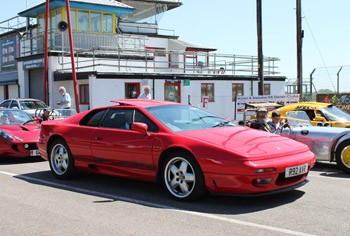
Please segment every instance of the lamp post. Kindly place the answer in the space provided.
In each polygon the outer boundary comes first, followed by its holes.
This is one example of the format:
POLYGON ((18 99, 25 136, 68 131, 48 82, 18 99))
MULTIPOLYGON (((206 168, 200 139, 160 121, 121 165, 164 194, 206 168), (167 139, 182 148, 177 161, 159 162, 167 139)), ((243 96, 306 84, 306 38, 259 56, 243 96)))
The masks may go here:
POLYGON ((256 4, 257 14, 257 29, 258 49, 258 95, 264 95, 264 73, 263 56, 262 37, 262 4, 261 0, 257 0, 256 4))
POLYGON ((297 33, 297 80, 298 94, 300 94, 300 99, 302 99, 302 92, 303 94, 302 87, 302 42, 303 34, 301 16, 301 0, 296 0, 296 13, 297 33))

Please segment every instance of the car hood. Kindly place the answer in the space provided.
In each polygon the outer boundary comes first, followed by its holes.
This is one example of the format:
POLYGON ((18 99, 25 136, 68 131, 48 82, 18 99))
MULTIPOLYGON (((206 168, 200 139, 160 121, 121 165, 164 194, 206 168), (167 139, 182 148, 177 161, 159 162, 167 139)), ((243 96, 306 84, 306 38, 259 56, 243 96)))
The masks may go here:
POLYGON ((201 130, 181 132, 181 135, 194 139, 203 141, 230 151, 250 160, 256 160, 272 158, 300 153, 310 150, 307 146, 303 144, 284 137, 262 131, 238 126, 240 127, 224 127, 201 130))
POLYGON ((17 125, 5 126, 1 126, 0 129, 5 131, 11 135, 14 136, 21 138, 24 142, 36 142, 39 140, 40 130, 40 126, 37 124, 28 124, 26 125, 17 125))

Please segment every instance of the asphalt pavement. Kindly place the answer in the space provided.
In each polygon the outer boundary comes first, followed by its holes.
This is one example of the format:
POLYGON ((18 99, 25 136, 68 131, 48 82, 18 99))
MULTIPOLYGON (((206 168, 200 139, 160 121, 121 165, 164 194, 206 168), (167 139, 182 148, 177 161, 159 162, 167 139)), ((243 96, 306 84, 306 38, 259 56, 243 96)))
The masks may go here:
POLYGON ((323 235, 349 235, 350 229, 349 219, 350 200, 350 175, 346 175, 333 164, 318 164, 310 171, 309 178, 310 182, 297 190, 279 194, 261 197, 249 198, 218 196, 209 195, 197 201, 188 203, 179 202, 170 198, 159 184, 107 176, 85 173, 72 180, 58 180, 51 174, 48 163, 38 158, 21 159, 9 158, 0 158, 0 236, 10 236, 41 235, 45 236, 76 235, 104 235, 141 236, 167 235, 171 236, 190 235, 210 236, 215 235, 323 235))

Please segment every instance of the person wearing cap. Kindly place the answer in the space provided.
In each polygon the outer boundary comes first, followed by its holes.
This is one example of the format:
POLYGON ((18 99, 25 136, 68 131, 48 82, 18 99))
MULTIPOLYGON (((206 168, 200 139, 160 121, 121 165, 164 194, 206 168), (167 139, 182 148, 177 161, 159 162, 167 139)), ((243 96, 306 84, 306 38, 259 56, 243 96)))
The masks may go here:
POLYGON ((263 107, 261 107, 257 109, 256 113, 256 117, 257 119, 251 124, 250 128, 252 128, 268 132, 272 132, 270 127, 267 122, 267 109, 263 107))
POLYGON ((50 120, 50 110, 48 108, 44 108, 43 113, 41 117, 40 124, 43 120, 44 121, 50 120))
POLYGON ((272 133, 279 134, 281 134, 281 131, 284 124, 285 123, 281 121, 281 114, 279 110, 274 110, 271 115, 272 117, 271 121, 268 121, 268 124, 270 128, 272 133))

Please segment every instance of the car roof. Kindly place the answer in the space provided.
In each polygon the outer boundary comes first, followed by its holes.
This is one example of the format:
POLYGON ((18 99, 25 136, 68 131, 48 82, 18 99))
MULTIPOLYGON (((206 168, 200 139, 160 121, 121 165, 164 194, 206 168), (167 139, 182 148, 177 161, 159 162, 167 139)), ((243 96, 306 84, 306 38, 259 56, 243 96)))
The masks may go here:
POLYGON ((311 108, 318 109, 325 107, 329 107, 333 105, 331 103, 327 103, 313 102, 302 102, 300 103, 296 103, 290 104, 284 107, 282 107, 282 109, 285 108, 296 106, 314 106, 311 108))
POLYGON ((124 99, 122 100, 112 100, 111 102, 115 103, 119 103, 119 105, 125 105, 141 107, 147 107, 163 105, 183 105, 183 104, 172 102, 160 100, 141 99, 124 99))

